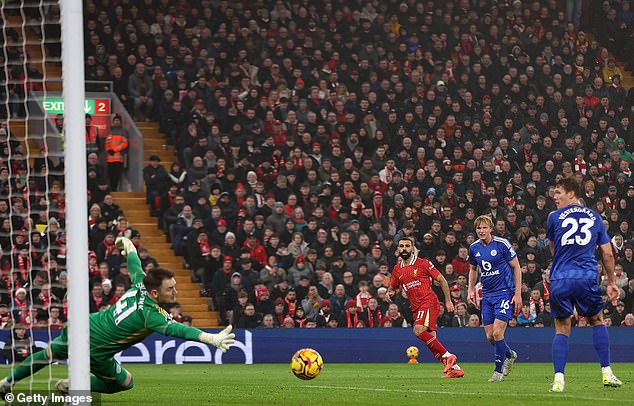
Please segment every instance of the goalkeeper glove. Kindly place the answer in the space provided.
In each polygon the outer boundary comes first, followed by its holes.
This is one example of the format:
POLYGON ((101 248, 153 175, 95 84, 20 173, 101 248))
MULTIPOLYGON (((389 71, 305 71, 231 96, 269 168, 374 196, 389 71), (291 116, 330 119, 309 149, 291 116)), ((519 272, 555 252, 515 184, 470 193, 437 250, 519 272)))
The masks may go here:
POLYGON ((216 334, 212 334, 204 332, 201 333, 199 337, 199 341, 208 344, 212 345, 220 349, 224 354, 234 342, 235 333, 231 333, 233 327, 230 325, 220 332, 216 334))
POLYGON ((130 253, 132 252, 137 253, 137 250, 133 243, 127 238, 123 237, 118 237, 115 243, 116 247, 120 249, 122 254, 122 255, 126 256, 130 253))

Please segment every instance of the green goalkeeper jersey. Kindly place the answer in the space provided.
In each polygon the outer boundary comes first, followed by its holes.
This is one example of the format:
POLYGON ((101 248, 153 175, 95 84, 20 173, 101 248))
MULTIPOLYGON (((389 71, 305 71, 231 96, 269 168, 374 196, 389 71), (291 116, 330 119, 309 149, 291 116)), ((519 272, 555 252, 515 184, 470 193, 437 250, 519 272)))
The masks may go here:
POLYGON ((185 325, 174 320, 171 315, 150 298, 143 283, 144 273, 139 257, 136 253, 129 253, 127 259, 128 266, 133 286, 119 300, 116 304, 105 310, 90 315, 90 337, 91 357, 96 358, 107 358, 141 341, 153 332, 189 340, 197 340, 201 330, 185 325))

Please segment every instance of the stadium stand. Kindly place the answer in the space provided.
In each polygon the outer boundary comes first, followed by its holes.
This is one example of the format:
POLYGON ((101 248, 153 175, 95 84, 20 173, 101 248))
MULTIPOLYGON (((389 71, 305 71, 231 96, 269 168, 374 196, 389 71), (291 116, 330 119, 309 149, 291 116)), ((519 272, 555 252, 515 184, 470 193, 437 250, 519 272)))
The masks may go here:
MULTIPOLYGON (((394 264, 394 241, 401 235, 415 236, 421 255, 432 260, 452 284, 451 297, 455 304, 466 303, 466 247, 474 240, 473 219, 483 213, 495 219, 496 234, 511 240, 521 259, 526 306, 515 322, 520 326, 549 326, 552 322, 542 276, 550 261, 544 229, 548 213, 553 209, 552 186, 559 176, 574 176, 582 183, 585 203, 604 216, 618 259, 617 280, 623 292, 619 306, 606 305, 609 325, 622 325, 634 306, 634 252, 631 226, 634 192, 632 173, 634 82, 626 49, 632 42, 632 16, 628 1, 578 2, 465 1, 267 2, 110 0, 85 3, 86 79, 112 81, 114 90, 144 133, 145 193, 118 192, 107 180, 108 169, 100 159, 88 161, 92 177, 90 214, 94 311, 116 300, 117 287, 127 283, 121 260, 108 235, 128 233, 149 250, 144 266, 165 266, 177 272, 182 310, 200 328, 232 323, 236 326, 263 327, 305 326, 307 320, 338 327, 402 327, 412 322, 406 296, 397 295, 393 309, 382 299, 394 264)), ((478 310, 465 304, 438 319, 441 327, 479 326, 478 310)))

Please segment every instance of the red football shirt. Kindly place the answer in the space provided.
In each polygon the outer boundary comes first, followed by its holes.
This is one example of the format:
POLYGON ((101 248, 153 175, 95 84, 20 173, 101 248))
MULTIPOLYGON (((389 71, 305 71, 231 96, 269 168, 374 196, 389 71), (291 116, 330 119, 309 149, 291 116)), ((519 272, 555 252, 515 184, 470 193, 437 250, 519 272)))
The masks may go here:
POLYGON ((407 293, 412 309, 418 309, 421 305, 438 300, 437 297, 431 288, 433 281, 441 274, 436 267, 427 259, 419 258, 415 256, 405 264, 402 260, 395 266, 393 270, 390 284, 393 289, 397 289, 400 283, 403 290, 407 293))

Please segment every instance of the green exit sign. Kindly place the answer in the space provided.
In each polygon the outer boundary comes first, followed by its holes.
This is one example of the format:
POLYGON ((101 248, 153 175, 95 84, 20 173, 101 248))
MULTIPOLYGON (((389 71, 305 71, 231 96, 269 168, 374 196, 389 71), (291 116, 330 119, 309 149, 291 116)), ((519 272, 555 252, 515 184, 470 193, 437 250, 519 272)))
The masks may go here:
MULTIPOLYGON (((86 99, 84 109, 86 114, 110 114, 110 100, 106 99, 86 99)), ((63 98, 45 98, 41 100, 41 102, 44 109, 48 114, 64 114, 64 102, 63 98)))

